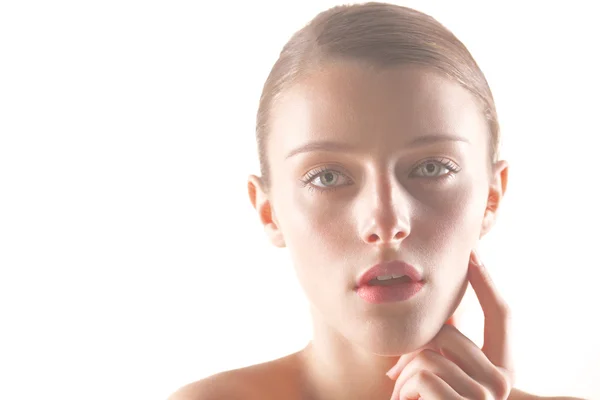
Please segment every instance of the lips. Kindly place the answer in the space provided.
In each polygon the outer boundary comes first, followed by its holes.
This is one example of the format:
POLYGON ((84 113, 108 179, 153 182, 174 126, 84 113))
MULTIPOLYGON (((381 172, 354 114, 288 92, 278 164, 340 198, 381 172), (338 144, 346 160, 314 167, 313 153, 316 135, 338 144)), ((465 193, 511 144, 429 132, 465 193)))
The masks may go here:
POLYGON ((361 275, 357 281, 357 288, 364 286, 369 286, 369 282, 370 282, 378 277, 400 276, 404 275, 414 282, 418 282, 422 280, 422 274, 413 266, 405 262, 398 260, 378 264, 372 267, 361 275))

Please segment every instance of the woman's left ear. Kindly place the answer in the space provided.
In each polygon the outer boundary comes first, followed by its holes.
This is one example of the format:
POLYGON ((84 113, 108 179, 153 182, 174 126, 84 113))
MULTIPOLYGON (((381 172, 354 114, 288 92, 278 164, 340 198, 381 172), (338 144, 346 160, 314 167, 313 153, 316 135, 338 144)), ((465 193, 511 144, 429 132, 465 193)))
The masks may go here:
POLYGON ((505 193, 507 185, 508 173, 508 162, 502 160, 495 163, 492 172, 491 180, 488 193, 488 197, 484 216, 481 229, 480 238, 489 232, 495 223, 501 201, 505 193))

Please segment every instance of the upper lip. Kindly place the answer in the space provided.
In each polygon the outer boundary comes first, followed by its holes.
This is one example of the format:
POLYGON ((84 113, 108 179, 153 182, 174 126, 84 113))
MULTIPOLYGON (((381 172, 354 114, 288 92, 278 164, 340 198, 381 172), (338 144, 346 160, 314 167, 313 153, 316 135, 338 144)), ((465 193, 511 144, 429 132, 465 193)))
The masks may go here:
POLYGON ((379 276, 400 275, 406 275, 413 281, 417 282, 422 280, 422 274, 413 266, 405 262, 398 260, 391 261, 380 263, 373 266, 362 274, 357 281, 357 287, 367 285, 372 280, 379 276))

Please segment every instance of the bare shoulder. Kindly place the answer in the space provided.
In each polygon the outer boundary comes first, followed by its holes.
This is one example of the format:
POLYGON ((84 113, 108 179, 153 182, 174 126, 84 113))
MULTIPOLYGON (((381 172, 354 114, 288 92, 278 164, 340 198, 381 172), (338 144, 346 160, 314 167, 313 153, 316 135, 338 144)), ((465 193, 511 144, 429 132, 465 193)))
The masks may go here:
POLYGON ((186 385, 181 388, 171 395, 167 400, 220 400, 224 399, 235 400, 264 400, 285 398, 293 399, 297 393, 294 379, 297 375, 294 360, 296 355, 291 355, 282 358, 267 362, 233 370, 225 371, 186 385))
POLYGON ((554 397, 543 397, 534 395, 520 390, 515 388, 511 392, 508 400, 586 400, 579 398, 562 396, 554 397))
POLYGON ((168 400, 206 400, 229 399, 233 400, 242 399, 259 399, 254 393, 255 389, 244 374, 237 370, 232 370, 219 373, 197 381, 188 384, 180 388, 169 397, 168 400))

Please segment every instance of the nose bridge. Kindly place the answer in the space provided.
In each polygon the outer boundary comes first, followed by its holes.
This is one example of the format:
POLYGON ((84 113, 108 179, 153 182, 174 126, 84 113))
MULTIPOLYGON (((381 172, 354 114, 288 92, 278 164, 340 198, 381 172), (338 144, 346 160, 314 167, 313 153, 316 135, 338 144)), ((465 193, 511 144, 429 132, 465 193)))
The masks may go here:
POLYGON ((369 243, 384 243, 397 242, 407 236, 409 232, 408 200, 401 185, 398 183, 394 173, 391 171, 381 169, 377 170, 374 169, 370 181, 366 204, 365 217, 362 235, 364 240, 369 243))

